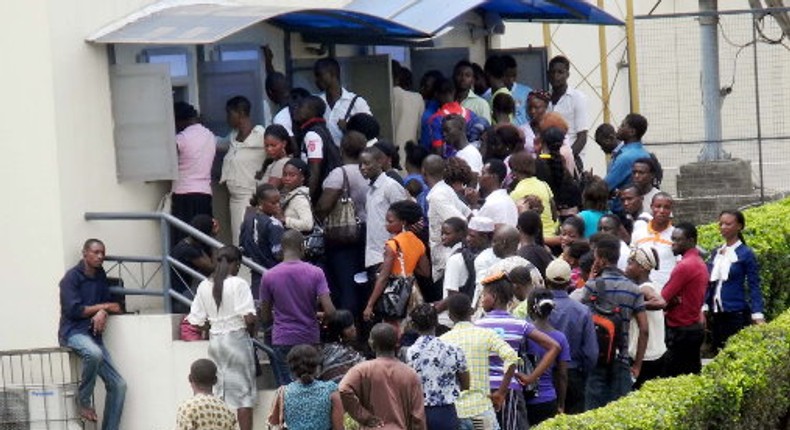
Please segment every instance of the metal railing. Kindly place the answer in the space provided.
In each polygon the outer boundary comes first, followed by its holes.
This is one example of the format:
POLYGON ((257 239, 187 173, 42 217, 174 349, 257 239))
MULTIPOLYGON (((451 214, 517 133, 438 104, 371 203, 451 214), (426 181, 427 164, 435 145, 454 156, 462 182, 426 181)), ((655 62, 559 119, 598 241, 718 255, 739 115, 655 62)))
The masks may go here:
MULTIPOLYGON (((174 227, 182 232, 204 244, 216 249, 227 245, 196 229, 187 223, 167 213, 161 212, 86 212, 84 216, 87 221, 158 221, 160 226, 161 250, 161 256, 123 256, 111 255, 105 257, 105 261, 116 262, 120 267, 125 263, 152 263, 160 265, 162 278, 162 291, 145 288, 151 282, 144 279, 141 288, 111 287, 111 294, 123 295, 162 296, 166 313, 171 313, 171 298, 187 306, 191 306, 192 301, 187 297, 171 288, 171 266, 200 280, 205 280, 206 276, 174 258, 169 255, 171 247, 170 227, 174 227)), ((273 349, 253 337, 254 346, 266 353, 272 366, 278 366, 273 349)), ((246 257, 242 257, 242 264, 252 271, 262 275, 268 270, 246 257)))

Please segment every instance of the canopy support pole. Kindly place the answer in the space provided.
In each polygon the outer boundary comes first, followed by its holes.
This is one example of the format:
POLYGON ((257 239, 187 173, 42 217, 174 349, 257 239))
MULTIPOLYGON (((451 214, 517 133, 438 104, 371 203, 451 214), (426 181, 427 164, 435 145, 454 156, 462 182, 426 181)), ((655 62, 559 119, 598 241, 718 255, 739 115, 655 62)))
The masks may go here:
MULTIPOLYGON (((605 26, 600 25, 598 26, 600 67, 601 83, 601 97, 603 108, 603 123, 611 123, 610 96, 609 87, 608 64, 608 47, 605 26)), ((604 0, 597 0, 597 4, 600 9, 604 9, 604 0)))
POLYGON ((630 102, 630 109, 632 113, 638 113, 640 110, 640 106, 638 80, 638 71, 636 49, 635 26, 633 0, 626 0, 626 9, 627 13, 626 20, 627 51, 628 57, 628 70, 629 80, 630 102))

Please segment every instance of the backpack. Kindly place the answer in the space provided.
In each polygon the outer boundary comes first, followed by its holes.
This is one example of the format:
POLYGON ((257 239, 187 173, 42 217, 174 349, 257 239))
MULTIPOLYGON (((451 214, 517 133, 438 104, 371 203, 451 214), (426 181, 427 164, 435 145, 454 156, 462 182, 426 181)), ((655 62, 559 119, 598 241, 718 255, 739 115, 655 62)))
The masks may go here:
POLYGON ((618 350, 626 339, 623 330, 625 322, 622 316, 621 309, 618 305, 607 300, 605 290, 605 282, 600 278, 595 280, 595 289, 590 298, 590 305, 592 312, 592 318, 599 349, 597 365, 607 367, 613 363, 618 354, 618 350))
POLYGON ((466 282, 460 288, 459 292, 467 295, 470 299, 474 297, 476 276, 474 265, 474 260, 476 256, 469 248, 464 247, 456 252, 461 254, 468 274, 466 282))

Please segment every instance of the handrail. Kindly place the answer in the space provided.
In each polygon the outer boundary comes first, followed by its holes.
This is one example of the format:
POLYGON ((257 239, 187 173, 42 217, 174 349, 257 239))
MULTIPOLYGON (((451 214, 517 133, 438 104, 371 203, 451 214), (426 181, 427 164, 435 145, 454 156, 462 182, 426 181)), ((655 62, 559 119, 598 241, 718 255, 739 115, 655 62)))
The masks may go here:
MULTIPOLYGON (((178 269, 186 272, 190 275, 199 279, 204 280, 206 276, 187 266, 169 255, 170 247, 170 231, 167 227, 172 226, 203 243, 216 249, 225 246, 225 244, 206 234, 170 214, 162 212, 86 212, 83 217, 88 221, 115 220, 148 220, 160 222, 163 254, 161 258, 132 256, 106 256, 105 261, 125 261, 145 263, 161 263, 163 268, 163 289, 162 293, 140 289, 131 289, 116 287, 110 289, 112 293, 127 295, 160 295, 164 297, 164 303, 165 311, 169 313, 171 309, 170 298, 189 306, 193 304, 191 300, 180 293, 170 288, 170 266, 174 266, 178 269)), ((268 346, 252 337, 253 346, 265 352, 272 366, 279 365, 273 350, 268 346)), ((253 271, 263 275, 268 270, 246 257, 242 257, 242 263, 253 271)))

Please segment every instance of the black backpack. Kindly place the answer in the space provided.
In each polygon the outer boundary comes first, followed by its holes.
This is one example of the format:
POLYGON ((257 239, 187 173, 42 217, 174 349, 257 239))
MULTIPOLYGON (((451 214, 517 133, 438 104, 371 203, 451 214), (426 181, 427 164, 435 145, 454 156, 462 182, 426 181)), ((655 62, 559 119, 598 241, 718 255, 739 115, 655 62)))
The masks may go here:
POLYGON ((589 298, 595 332, 599 348, 599 353, 597 365, 607 367, 613 363, 618 354, 618 349, 627 344, 626 332, 624 329, 625 320, 622 316, 622 311, 619 306, 608 299, 605 290, 605 282, 601 279, 595 279, 595 289, 589 298))
POLYGON ((462 257, 468 274, 466 282, 460 288, 459 292, 467 295, 470 299, 474 297, 476 282, 476 274, 474 266, 474 260, 476 256, 469 248, 463 247, 455 253, 460 253, 462 257))

